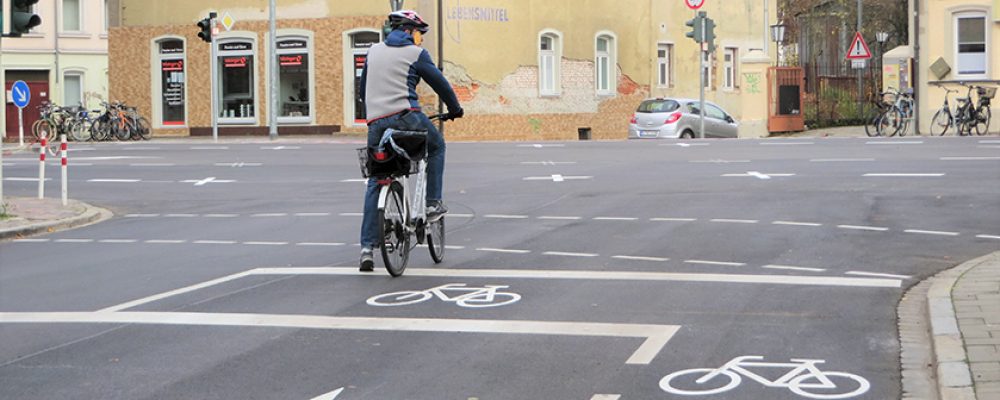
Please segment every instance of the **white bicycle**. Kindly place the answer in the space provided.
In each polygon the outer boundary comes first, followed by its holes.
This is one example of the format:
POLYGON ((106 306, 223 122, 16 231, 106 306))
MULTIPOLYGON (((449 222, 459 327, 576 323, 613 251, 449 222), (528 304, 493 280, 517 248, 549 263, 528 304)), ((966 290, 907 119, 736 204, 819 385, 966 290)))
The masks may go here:
POLYGON ((718 369, 708 368, 699 368, 677 371, 662 378, 659 383, 660 388, 669 393, 681 395, 710 395, 726 392, 738 386, 742 380, 741 375, 749 378, 767 387, 786 388, 800 396, 817 399, 845 399, 866 393, 870 388, 869 382, 864 377, 844 372, 822 371, 816 367, 826 360, 804 359, 791 359, 789 363, 754 362, 754 360, 763 360, 763 356, 742 356, 733 359, 718 369), (775 380, 771 380, 748 370, 751 368, 789 368, 792 370, 775 380), (684 387, 701 387, 698 389, 679 389, 677 383, 686 380, 684 387))
POLYGON ((505 289, 510 287, 503 285, 486 285, 482 287, 467 287, 466 284, 452 283, 420 291, 405 291, 382 294, 369 298, 366 303, 373 306, 401 306, 419 303, 436 297, 445 302, 453 302, 462 307, 475 308, 496 307, 515 303, 522 298, 519 294, 511 292, 500 292, 499 289, 505 289), (453 296, 448 293, 459 293, 453 296))

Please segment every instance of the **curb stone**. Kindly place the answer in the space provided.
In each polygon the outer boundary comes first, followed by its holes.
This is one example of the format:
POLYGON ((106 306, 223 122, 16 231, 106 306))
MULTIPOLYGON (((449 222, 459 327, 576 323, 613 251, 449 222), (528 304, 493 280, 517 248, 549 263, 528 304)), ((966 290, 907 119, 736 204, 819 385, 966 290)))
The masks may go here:
POLYGON ((77 201, 72 202, 83 206, 87 209, 83 213, 76 216, 59 220, 49 221, 21 226, 0 230, 0 240, 15 239, 50 232, 66 230, 105 221, 113 217, 113 213, 108 210, 77 201))

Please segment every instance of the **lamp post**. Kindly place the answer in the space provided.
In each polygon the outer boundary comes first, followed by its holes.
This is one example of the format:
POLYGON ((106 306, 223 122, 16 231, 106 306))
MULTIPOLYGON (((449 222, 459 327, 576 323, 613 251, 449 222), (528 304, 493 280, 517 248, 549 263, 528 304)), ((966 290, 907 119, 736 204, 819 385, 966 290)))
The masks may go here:
POLYGON ((881 90, 884 90, 883 72, 882 71, 884 64, 883 60, 885 43, 888 41, 889 36, 888 32, 881 31, 876 33, 876 39, 878 43, 879 51, 878 66, 879 64, 879 81, 881 90))
POLYGON ((786 30, 786 25, 779 23, 770 26, 771 37, 772 41, 776 43, 776 61, 775 65, 780 66, 781 43, 783 43, 786 30))

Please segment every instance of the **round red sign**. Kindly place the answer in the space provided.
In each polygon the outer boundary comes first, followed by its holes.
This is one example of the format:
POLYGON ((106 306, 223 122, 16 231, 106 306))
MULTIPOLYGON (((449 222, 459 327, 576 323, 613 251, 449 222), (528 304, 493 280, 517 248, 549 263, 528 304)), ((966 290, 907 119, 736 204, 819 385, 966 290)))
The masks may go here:
POLYGON ((685 0, 686 5, 691 9, 696 10, 702 7, 706 1, 707 0, 685 0))

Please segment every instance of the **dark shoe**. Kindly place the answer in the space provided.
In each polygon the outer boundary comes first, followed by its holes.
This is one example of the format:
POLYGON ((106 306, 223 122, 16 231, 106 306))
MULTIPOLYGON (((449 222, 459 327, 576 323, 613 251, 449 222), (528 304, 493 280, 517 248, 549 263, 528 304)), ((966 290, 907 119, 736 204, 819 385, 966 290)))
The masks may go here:
POLYGON ((426 212, 427 216, 427 220, 431 222, 435 221, 441 217, 448 212, 442 201, 438 200, 436 201, 429 201, 428 206, 426 212))
POLYGON ((360 262, 360 266, 359 270, 362 272, 374 272, 374 267, 373 250, 370 248, 363 248, 361 253, 360 262))

